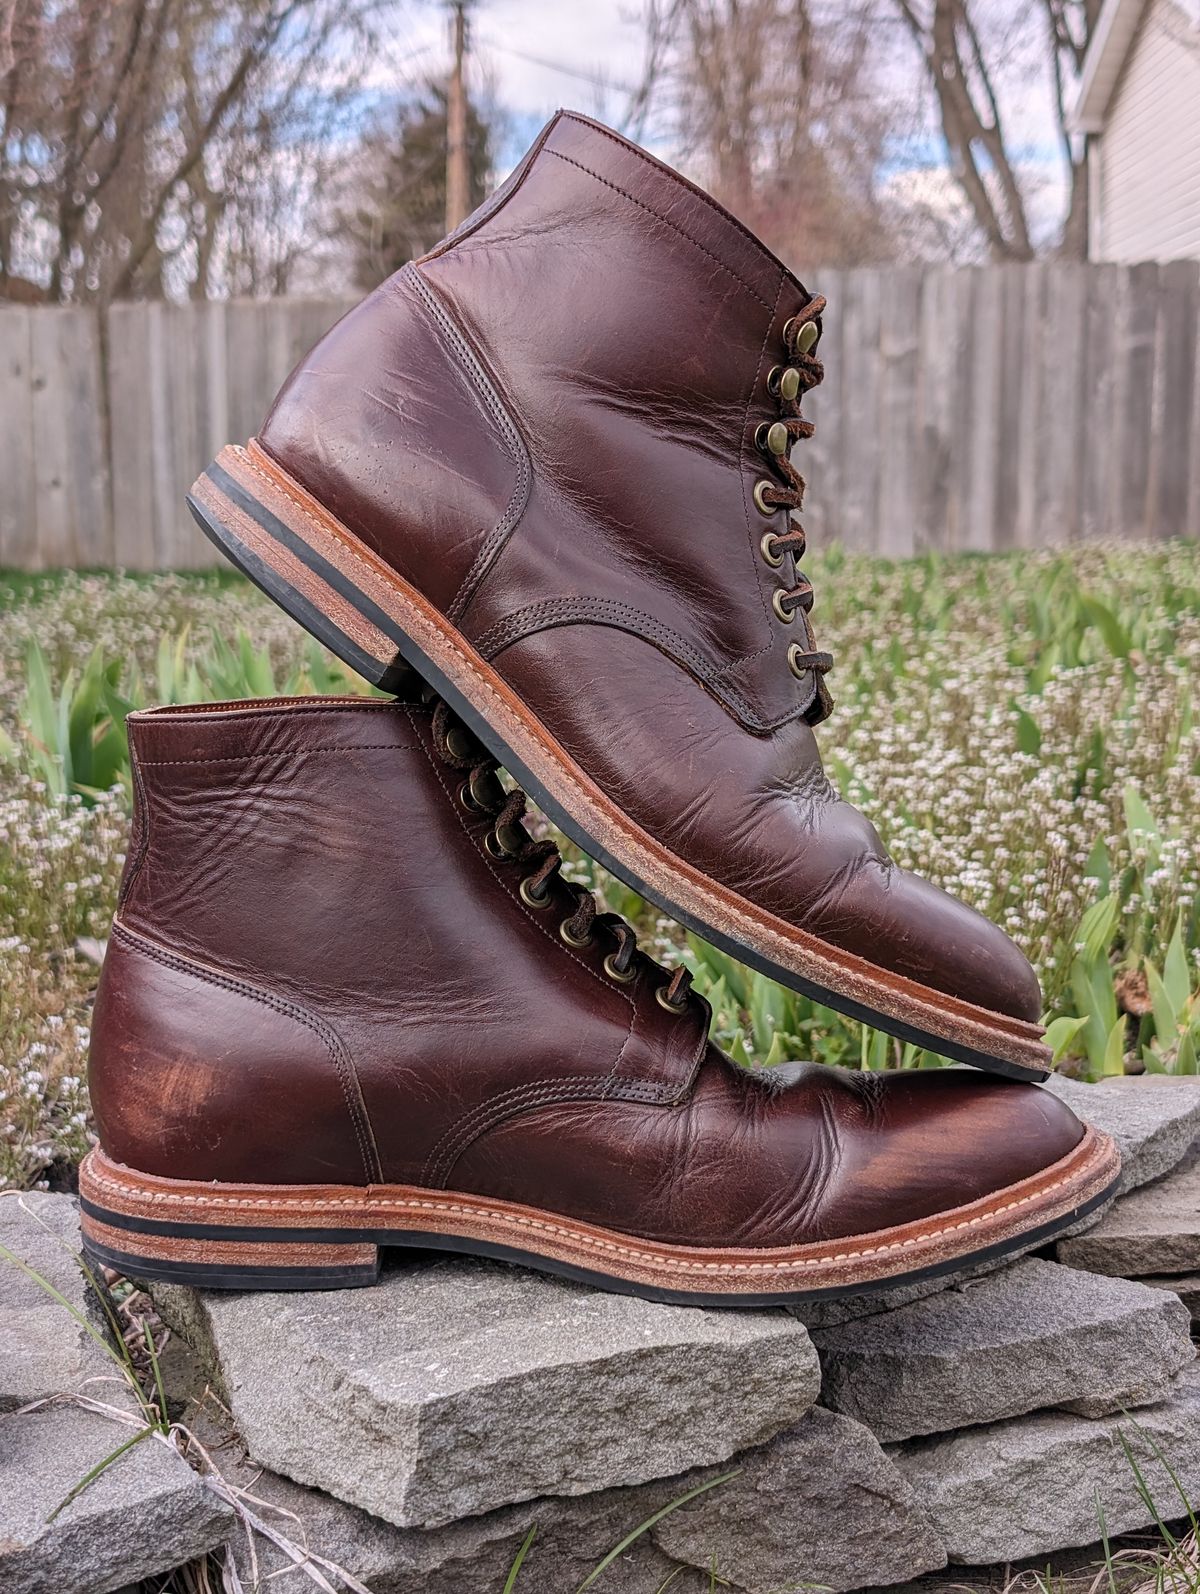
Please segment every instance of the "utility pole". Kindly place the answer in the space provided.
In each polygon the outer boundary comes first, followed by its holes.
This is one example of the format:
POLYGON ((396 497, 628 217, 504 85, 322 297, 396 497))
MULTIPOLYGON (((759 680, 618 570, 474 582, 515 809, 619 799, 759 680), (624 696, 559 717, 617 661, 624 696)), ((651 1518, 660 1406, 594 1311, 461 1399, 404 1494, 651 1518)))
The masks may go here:
POLYGON ((466 217, 470 209, 469 157, 467 121, 467 106, 464 76, 467 25, 466 20, 467 0, 451 0, 453 43, 453 64, 449 86, 447 110, 446 228, 447 232, 453 231, 466 217))

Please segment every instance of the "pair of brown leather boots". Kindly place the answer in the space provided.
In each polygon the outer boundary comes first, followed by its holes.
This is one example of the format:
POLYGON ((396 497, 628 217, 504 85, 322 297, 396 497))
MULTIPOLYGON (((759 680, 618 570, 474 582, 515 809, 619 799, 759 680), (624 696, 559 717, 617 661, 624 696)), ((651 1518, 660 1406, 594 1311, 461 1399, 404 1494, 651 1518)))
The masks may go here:
POLYGON ((800 564, 803 480, 789 454, 811 431, 801 401, 823 374, 817 351, 823 305, 717 203, 598 123, 560 113, 498 193, 437 249, 384 284, 319 343, 286 384, 257 440, 224 451, 195 487, 192 508, 206 531, 267 593, 395 700, 311 699, 151 711, 130 718, 136 804, 131 846, 95 1013, 91 1084, 101 1141, 80 1176, 87 1246, 129 1273, 218 1286, 286 1288, 370 1282, 385 1244, 496 1255, 668 1301, 756 1304, 854 1292, 946 1272, 1047 1238, 1105 1200, 1119 1172, 1115 1147, 1036 1086, 954 1070, 871 1075, 798 1064, 750 1072, 711 1046, 706 1002, 639 951, 632 929, 563 875, 558 851, 523 825, 525 796, 498 777, 502 765, 587 852, 687 926, 778 981, 953 1059, 1024 1081, 1045 1077, 1037 981, 1025 958, 995 926, 890 862, 873 828, 830 789, 812 734, 832 706, 800 564))

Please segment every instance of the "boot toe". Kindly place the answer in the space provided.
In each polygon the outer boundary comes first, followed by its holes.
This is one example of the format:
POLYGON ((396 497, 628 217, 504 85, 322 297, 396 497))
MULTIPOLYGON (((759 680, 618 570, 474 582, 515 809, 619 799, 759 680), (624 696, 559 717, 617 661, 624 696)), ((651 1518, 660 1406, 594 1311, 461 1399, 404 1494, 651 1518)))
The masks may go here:
POLYGON ((865 1110, 861 1117, 839 1111, 838 1174, 822 1210, 822 1225, 832 1237, 865 1232, 948 1213, 1042 1174, 1077 1148, 1085 1128, 1065 1104, 1041 1087, 990 1079, 956 1069, 899 1072, 863 1080, 858 1088, 865 1110))
POLYGON ((900 869, 884 857, 871 857, 850 876, 838 896, 835 915, 809 925, 828 939, 878 965, 935 990, 999 1014, 1031 1024, 1039 1022, 1042 1002, 1038 977, 1026 956, 1005 932, 964 903, 920 877, 900 869))

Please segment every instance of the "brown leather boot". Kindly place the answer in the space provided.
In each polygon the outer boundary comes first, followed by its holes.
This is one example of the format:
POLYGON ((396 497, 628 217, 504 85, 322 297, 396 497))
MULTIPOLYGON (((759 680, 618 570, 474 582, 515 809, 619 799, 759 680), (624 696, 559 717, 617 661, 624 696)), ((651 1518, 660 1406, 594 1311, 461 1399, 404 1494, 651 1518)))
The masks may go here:
POLYGON ((1119 1171, 1116 1148, 1047 1092, 951 1070, 873 1076, 802 1064, 751 1073, 709 1045, 707 1004, 638 951, 632 929, 562 878, 554 844, 530 837, 520 822, 524 799, 478 769, 472 738, 445 710, 411 702, 302 699, 135 713, 130 722, 137 802, 129 855, 94 1015, 90 1086, 101 1139, 80 1170, 85 1243, 100 1260, 132 1274, 221 1287, 318 1287, 371 1281, 381 1245, 416 1245, 509 1258, 623 1290, 685 1302, 783 1302, 935 1275, 1053 1234, 1104 1199, 1119 1171))
POLYGON ((193 490, 192 508, 207 532, 254 580, 367 678, 387 688, 400 655, 431 681, 495 756, 579 845, 679 921, 770 976, 844 1012, 947 1056, 1021 1078, 1045 1077, 1038 981, 1027 960, 998 927, 890 861, 873 826, 834 793, 811 731, 829 712, 828 656, 816 647, 808 619, 813 590, 797 566, 805 535, 792 518, 805 486, 787 450, 810 433, 800 400, 823 374, 814 349, 823 306, 734 218, 690 183, 606 128, 572 113, 559 113, 500 191, 431 254, 389 280, 324 338, 287 381, 257 440, 225 450, 193 490))

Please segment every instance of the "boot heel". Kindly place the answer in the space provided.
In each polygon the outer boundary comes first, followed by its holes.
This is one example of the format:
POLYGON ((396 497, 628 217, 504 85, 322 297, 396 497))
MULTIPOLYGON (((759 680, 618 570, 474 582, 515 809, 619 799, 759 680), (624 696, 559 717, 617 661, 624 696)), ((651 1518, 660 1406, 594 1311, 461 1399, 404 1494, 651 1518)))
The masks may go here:
MULTIPOLYGON (((379 1246, 353 1233, 272 1226, 271 1214, 241 1213, 242 1222, 205 1222, 205 1214, 185 1196, 172 1197, 134 1173, 91 1152, 80 1169, 81 1225, 84 1252, 92 1261, 136 1280, 164 1281, 204 1288, 248 1290, 307 1290, 345 1288, 372 1284, 379 1278, 379 1246)), ((196 1186, 200 1193, 212 1187, 196 1186)))
POLYGON ((391 622, 368 594, 376 577, 367 548, 353 545, 344 529, 335 529, 328 516, 297 484, 282 478, 262 452, 252 444, 247 448, 228 445, 193 485, 186 503, 203 531, 237 567, 327 647, 373 685, 397 693, 408 669, 387 629, 391 622))

